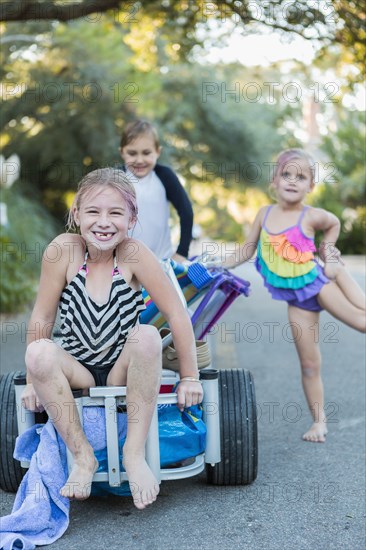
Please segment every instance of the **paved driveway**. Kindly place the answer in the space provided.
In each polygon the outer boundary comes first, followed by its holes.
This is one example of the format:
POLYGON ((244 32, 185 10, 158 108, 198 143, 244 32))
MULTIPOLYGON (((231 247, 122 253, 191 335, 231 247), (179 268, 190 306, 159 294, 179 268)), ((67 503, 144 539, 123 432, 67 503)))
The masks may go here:
MULTIPOLYGON (((244 367, 253 371, 256 385, 259 437, 259 467, 257 480, 249 487, 212 487, 207 485, 204 474, 195 478, 163 483, 158 501, 146 511, 138 512, 127 498, 92 498, 82 503, 72 502, 69 528, 64 536, 52 545, 53 550, 74 550, 103 548, 137 550, 254 549, 258 550, 311 549, 364 550, 365 543, 365 337, 340 324, 324 312, 321 317, 320 338, 323 355, 323 371, 330 431, 325 444, 304 443, 300 437, 309 425, 310 419, 300 385, 299 369, 287 322, 285 305, 268 300, 253 266, 247 265, 238 269, 238 274, 252 282, 253 291, 250 298, 237 300, 217 326, 211 339, 216 365, 221 368, 244 367)), ((2 372, 23 368, 25 319, 3 321, 2 372)), ((349 258, 347 262, 358 281, 364 286, 365 266, 363 258, 349 258)), ((1 514, 10 513, 14 495, 1 493, 1 514)))

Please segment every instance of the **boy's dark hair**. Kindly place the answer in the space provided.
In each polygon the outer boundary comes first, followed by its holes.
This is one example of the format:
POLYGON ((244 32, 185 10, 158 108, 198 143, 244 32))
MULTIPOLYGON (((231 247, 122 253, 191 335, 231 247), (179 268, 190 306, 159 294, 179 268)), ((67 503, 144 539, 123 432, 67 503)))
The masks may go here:
POLYGON ((120 145, 121 149, 133 141, 140 136, 144 134, 150 134, 153 138, 156 149, 160 149, 160 144, 158 134, 156 129, 150 122, 143 120, 137 120, 131 122, 127 124, 123 132, 121 139, 120 145))

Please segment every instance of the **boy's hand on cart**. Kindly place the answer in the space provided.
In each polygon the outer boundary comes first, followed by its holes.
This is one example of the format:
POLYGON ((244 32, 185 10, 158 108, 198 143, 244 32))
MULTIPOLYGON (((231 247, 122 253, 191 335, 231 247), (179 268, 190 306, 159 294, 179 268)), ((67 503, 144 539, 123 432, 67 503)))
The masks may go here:
POLYGON ((192 377, 182 377, 178 385, 177 390, 178 403, 177 405, 180 411, 182 411, 186 408, 196 405, 202 402, 203 398, 203 390, 202 385, 199 379, 192 377))
POLYGON ((35 391, 32 383, 28 383, 24 389, 21 398, 21 402, 25 409, 35 412, 42 412, 45 410, 43 406, 40 402, 38 397, 35 391))

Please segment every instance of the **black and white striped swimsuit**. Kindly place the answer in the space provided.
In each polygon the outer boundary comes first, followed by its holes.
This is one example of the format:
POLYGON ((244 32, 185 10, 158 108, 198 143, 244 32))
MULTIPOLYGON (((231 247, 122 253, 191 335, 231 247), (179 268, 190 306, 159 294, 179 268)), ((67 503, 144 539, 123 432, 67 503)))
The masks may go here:
POLYGON ((60 299, 59 307, 61 322, 61 347, 71 355, 92 373, 97 385, 104 385, 109 372, 114 365, 123 348, 129 333, 138 322, 140 313, 145 309, 144 301, 140 290, 135 291, 125 281, 118 268, 116 255, 114 251, 114 268, 112 274, 112 282, 109 300, 104 304, 99 304, 92 300, 86 290, 86 284, 88 251, 86 251, 84 262, 78 273, 64 289, 60 299))

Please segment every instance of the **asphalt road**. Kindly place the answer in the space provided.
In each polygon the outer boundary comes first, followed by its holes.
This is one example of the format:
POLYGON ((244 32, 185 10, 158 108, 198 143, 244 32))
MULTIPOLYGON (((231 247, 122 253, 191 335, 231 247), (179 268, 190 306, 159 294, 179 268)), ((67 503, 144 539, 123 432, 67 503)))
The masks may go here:
MULTIPOLYGON (((210 337, 216 366, 220 368, 243 367, 251 370, 254 376, 257 396, 259 443, 258 479, 248 487, 213 487, 206 484, 205 474, 189 479, 163 483, 158 501, 144 512, 137 511, 128 497, 91 498, 83 503, 71 502, 70 526, 64 536, 52 545, 52 550, 74 550, 124 547, 130 550, 192 550, 277 549, 360 550, 365 548, 365 337, 322 313, 320 325, 320 339, 323 356, 323 373, 330 432, 324 445, 303 442, 300 437, 310 425, 310 418, 300 384, 299 368, 286 317, 286 308, 283 304, 269 301, 253 266, 247 265, 238 269, 236 273, 252 282, 252 297, 237 300, 216 327, 216 333, 210 337)), ((27 316, 3 320, 1 373, 24 368, 25 329, 27 316)), ((365 258, 347 258, 347 264, 361 285, 365 285, 365 258)), ((1 515, 10 513, 15 495, 1 493, 1 515)))

